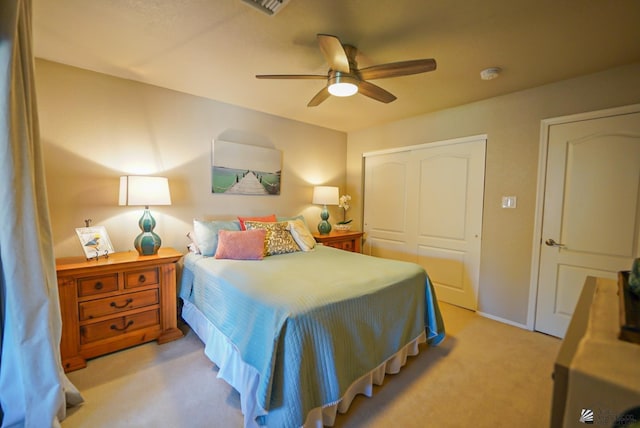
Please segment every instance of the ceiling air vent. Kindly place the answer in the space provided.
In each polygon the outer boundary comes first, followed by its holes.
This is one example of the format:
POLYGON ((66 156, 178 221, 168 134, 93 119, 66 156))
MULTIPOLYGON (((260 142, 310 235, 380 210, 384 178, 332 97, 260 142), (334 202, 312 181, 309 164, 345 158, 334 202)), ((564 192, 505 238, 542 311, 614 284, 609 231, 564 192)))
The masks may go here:
POLYGON ((271 16, 274 15, 284 8, 289 1, 290 0, 241 0, 244 2, 271 16))

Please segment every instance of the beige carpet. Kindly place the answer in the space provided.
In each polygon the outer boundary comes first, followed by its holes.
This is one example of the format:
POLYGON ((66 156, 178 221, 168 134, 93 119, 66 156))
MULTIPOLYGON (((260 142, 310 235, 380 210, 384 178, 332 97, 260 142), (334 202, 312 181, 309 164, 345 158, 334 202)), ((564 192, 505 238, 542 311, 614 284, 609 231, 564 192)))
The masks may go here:
MULTIPOLYGON (((440 303, 448 336, 440 346, 431 348, 424 346, 418 356, 410 358, 403 370, 397 375, 387 375, 383 386, 375 387, 373 398, 357 397, 348 413, 338 417, 335 427, 543 427, 549 424, 552 385, 551 372, 560 344, 558 339, 497 322, 460 308, 440 303)), ((203 355, 203 346, 195 334, 185 327, 186 338, 159 346, 154 342, 91 360, 86 369, 68 373, 69 378, 82 392, 86 403, 68 410, 68 417, 62 423, 62 428, 85 427, 97 428, 104 427, 241 427, 243 419, 239 409, 239 395, 223 381, 216 378, 217 368, 203 355)))

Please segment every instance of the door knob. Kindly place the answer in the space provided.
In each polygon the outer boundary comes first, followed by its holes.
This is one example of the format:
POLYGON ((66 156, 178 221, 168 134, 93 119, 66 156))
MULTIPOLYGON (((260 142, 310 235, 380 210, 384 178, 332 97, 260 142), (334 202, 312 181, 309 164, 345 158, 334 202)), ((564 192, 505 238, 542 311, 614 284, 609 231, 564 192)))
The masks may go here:
POLYGON ((547 246, 558 247, 563 247, 566 245, 557 242, 552 238, 548 238, 545 242, 545 243, 547 246))

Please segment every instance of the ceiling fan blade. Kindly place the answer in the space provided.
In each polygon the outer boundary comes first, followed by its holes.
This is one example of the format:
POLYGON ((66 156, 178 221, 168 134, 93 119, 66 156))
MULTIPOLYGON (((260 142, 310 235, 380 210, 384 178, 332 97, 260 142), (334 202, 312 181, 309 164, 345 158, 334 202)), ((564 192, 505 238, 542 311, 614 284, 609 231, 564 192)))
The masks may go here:
POLYGON ((309 102, 307 106, 310 107, 314 107, 319 105, 320 104, 330 96, 330 94, 327 87, 326 86, 316 94, 309 102))
POLYGON ((361 81, 358 88, 358 92, 363 95, 384 103, 389 103, 396 100, 396 96, 381 88, 369 82, 361 81))
POLYGON ((259 79, 327 79, 327 75, 256 75, 255 77, 259 79))
POLYGON ((402 76, 415 74, 432 71, 436 69, 436 61, 433 59, 422 59, 418 60, 412 60, 378 65, 364 68, 359 70, 361 78, 365 80, 384 78, 402 76))
POLYGON ((349 60, 340 40, 335 36, 323 34, 318 34, 317 37, 320 48, 329 66, 333 70, 348 73, 350 72, 349 60))

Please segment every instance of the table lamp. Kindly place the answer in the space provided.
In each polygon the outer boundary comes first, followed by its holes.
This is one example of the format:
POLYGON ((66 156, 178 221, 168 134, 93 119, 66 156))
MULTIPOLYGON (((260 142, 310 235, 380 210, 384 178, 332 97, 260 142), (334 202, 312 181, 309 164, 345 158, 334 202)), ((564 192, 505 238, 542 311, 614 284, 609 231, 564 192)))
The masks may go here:
POLYGON ((318 230, 320 234, 329 234, 331 230, 331 225, 328 221, 329 217, 329 213, 327 209, 327 205, 338 205, 339 201, 339 191, 338 187, 328 186, 314 186, 312 203, 323 205, 323 208, 321 212, 321 221, 318 225, 318 230))
POLYGON ((121 176, 120 181, 119 206, 145 206, 144 212, 138 223, 139 226, 142 231, 134 240, 134 246, 140 255, 156 255, 161 245, 161 239, 153 230, 156 225, 156 221, 152 216, 149 209, 149 205, 171 205, 171 201, 168 181, 167 177, 137 176, 121 176))

